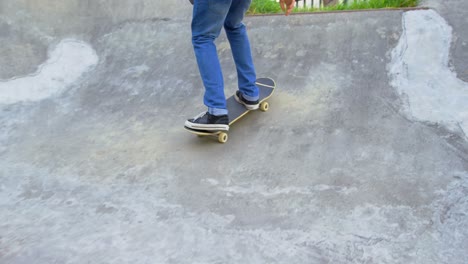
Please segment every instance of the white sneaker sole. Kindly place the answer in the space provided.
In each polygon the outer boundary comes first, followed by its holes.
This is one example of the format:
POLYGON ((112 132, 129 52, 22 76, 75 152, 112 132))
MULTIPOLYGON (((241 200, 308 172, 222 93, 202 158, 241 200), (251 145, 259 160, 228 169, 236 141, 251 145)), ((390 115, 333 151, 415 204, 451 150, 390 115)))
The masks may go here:
POLYGON ((229 125, 217 124, 200 124, 189 122, 188 119, 185 123, 185 126, 191 129, 197 130, 212 131, 229 131, 229 125))

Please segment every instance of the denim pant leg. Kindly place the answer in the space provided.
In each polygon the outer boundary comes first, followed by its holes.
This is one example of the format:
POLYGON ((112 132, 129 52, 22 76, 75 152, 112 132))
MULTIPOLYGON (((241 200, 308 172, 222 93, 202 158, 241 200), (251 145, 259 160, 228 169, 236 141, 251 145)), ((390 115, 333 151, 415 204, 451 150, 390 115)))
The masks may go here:
POLYGON ((227 114, 226 100, 224 92, 224 85, 222 72, 216 48, 214 41, 219 35, 231 5, 232 0, 195 0, 194 3, 192 25, 192 42, 200 73, 205 89, 204 103, 208 107, 210 114, 219 115, 227 114))
POLYGON ((238 85, 240 90, 243 94, 244 98, 250 101, 256 101, 259 97, 258 87, 255 84, 256 78, 256 74, 253 62, 250 45, 247 33, 246 27, 242 22, 243 18, 251 3, 251 0, 239 0, 237 1, 233 1, 225 21, 224 26, 231 48, 237 71, 238 79, 238 85))

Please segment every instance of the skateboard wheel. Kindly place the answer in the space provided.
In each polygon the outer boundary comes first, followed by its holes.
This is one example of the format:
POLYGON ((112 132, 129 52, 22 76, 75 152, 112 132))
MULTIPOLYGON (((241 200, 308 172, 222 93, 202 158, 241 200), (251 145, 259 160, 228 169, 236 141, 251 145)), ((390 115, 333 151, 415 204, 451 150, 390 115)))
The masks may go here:
POLYGON ((269 107, 269 103, 268 102, 264 102, 260 104, 260 110, 264 112, 268 111, 269 107))
POLYGON ((228 134, 223 132, 219 134, 218 137, 218 141, 221 143, 226 143, 228 139, 228 134))

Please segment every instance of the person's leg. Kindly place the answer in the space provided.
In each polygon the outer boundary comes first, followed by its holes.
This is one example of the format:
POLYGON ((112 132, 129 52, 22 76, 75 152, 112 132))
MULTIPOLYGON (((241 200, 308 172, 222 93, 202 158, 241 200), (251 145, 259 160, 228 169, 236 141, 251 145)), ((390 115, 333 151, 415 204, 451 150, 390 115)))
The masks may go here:
POLYGON ((253 62, 250 45, 245 25, 242 23, 244 16, 250 5, 251 0, 243 0, 241 1, 233 1, 225 21, 224 26, 230 44, 238 75, 238 85, 243 97, 245 100, 254 102, 258 100, 259 96, 258 88, 255 84, 256 78, 256 74, 253 62))
MULTIPOLYGON (((205 88, 204 103, 208 108, 210 114, 217 115, 227 115, 226 101, 224 91, 224 85, 222 72, 216 48, 214 41, 219 35, 231 5, 232 0, 195 0, 194 3, 192 25, 192 41, 197 62, 201 77, 205 88)), ((239 0, 234 1, 238 2, 239 0)))
POLYGON ((229 130, 229 120, 227 115, 226 98, 225 100, 223 78, 220 63, 218 58, 217 51, 214 41, 219 35, 228 12, 231 5, 231 0, 195 0, 194 4, 192 24, 192 41, 197 62, 200 73, 205 89, 204 103, 208 107, 208 111, 201 114, 194 118, 190 119, 185 122, 185 126, 192 129, 213 131, 224 130, 229 130))

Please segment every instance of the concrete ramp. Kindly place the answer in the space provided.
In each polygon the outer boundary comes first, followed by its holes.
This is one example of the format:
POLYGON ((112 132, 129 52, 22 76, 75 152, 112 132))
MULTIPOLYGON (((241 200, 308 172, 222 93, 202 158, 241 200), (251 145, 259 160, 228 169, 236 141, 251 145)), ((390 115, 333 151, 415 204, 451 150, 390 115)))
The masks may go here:
MULTIPOLYGON (((188 1, 83 1, 44 1, 23 0, 0 2, 0 263, 465 263, 467 258, 468 230, 468 85, 465 79, 465 46, 468 36, 461 10, 468 10, 468 2, 451 0, 437 6, 430 1, 423 3, 435 9, 282 16, 257 16, 246 18, 259 77, 273 77, 278 86, 267 113, 253 112, 231 127, 229 143, 223 145, 209 138, 198 138, 183 130, 184 121, 204 110, 202 102, 203 89, 195 62, 190 39, 190 6, 188 1)), ((217 43, 228 95, 236 90, 237 80, 227 38, 222 34, 217 43)))

